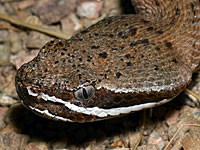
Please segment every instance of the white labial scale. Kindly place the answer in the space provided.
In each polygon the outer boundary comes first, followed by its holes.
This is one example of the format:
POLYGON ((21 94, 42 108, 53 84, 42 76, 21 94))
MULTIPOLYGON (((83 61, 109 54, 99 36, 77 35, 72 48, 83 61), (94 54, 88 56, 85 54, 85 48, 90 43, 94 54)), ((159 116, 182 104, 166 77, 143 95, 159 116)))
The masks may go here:
POLYGON ((35 111, 41 114, 44 114, 50 117, 55 118, 59 120, 72 122, 72 120, 65 118, 64 117, 56 116, 48 112, 50 111, 46 110, 42 110, 44 111, 38 109, 31 106, 28 106, 30 109, 35 111))
POLYGON ((35 97, 39 95, 37 93, 33 93, 30 89, 32 87, 27 87, 28 93, 30 95, 35 97))
MULTIPOLYGON (((48 101, 60 103, 64 105, 69 109, 76 112, 82 113, 88 115, 93 115, 99 117, 106 117, 110 115, 111 116, 116 116, 122 114, 126 114, 132 112, 137 111, 148 108, 154 107, 165 103, 171 100, 172 99, 164 99, 158 102, 153 102, 147 103, 131 106, 125 107, 121 107, 108 109, 104 109, 96 107, 87 108, 81 107, 75 105, 70 103, 70 102, 63 101, 62 99, 57 98, 54 96, 50 96, 46 94, 42 93, 38 94, 31 91, 29 86, 27 88, 29 95, 34 96, 40 96, 46 101, 48 101)), ((48 113, 46 112, 40 112, 43 113, 48 113)))

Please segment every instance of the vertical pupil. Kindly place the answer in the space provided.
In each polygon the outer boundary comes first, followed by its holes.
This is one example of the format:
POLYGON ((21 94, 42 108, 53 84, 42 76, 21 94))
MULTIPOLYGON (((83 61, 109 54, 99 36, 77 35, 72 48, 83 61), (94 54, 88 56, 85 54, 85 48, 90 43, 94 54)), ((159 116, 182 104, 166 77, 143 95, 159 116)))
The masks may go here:
POLYGON ((83 88, 83 97, 86 99, 88 99, 88 95, 86 90, 87 89, 83 88))

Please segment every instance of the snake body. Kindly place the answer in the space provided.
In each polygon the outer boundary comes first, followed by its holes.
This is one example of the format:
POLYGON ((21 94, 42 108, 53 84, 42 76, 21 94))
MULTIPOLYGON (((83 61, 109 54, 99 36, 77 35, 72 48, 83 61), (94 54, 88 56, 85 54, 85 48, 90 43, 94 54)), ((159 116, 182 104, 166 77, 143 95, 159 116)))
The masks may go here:
POLYGON ((193 70, 199 65, 200 59, 200 4, 199 0, 132 0, 137 14, 115 16, 106 18, 74 36, 68 40, 53 40, 44 45, 37 56, 31 61, 21 66, 16 75, 16 88, 21 101, 27 108, 40 115, 47 118, 64 121, 83 122, 88 122, 105 119, 122 115, 147 108, 152 107, 168 102, 184 90, 191 80, 193 70))

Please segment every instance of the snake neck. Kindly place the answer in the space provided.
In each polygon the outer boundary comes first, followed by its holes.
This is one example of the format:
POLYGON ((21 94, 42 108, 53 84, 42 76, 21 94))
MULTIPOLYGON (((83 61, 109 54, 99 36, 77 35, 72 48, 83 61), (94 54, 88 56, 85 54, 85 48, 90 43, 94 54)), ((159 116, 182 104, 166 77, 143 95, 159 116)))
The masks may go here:
POLYGON ((167 20, 173 19, 174 16, 179 15, 179 19, 185 22, 192 22, 190 21, 198 18, 198 19, 200 18, 199 13, 200 12, 199 7, 199 0, 132 0, 133 5, 136 11, 136 13, 141 14, 148 16, 154 17, 158 19, 167 20))
POLYGON ((200 61, 200 4, 199 0, 131 0, 134 6, 137 14, 144 17, 146 20, 151 21, 154 25, 159 27, 162 31, 166 32, 160 37, 165 39, 163 39, 163 43, 171 43, 168 48, 172 51, 179 60, 183 62, 188 69, 190 68, 192 71, 199 65, 200 61))

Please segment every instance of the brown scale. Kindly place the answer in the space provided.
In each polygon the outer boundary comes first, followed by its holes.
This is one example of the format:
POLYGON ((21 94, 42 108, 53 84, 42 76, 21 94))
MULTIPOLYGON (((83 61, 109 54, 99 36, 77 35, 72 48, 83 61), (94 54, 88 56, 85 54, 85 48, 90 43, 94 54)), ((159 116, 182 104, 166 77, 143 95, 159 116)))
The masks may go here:
MULTIPOLYGON (((200 35, 198 34, 200 29, 199 23, 200 17, 200 2, 197 0, 132 0, 138 15, 126 15, 110 17, 103 20, 72 37, 70 40, 54 40, 47 43, 41 50, 37 57, 28 63, 23 65, 17 72, 16 79, 16 89, 25 106, 31 106, 41 110, 47 110, 52 114, 56 116, 61 116, 72 120, 78 122, 92 121, 110 118, 111 116, 101 118, 72 111, 60 104, 47 101, 28 95, 26 87, 31 87, 34 93, 44 93, 50 96, 54 96, 63 100, 81 107, 97 107, 106 109, 131 106, 151 102, 159 102, 165 99, 172 99, 185 89, 191 80, 192 72, 199 64, 200 60, 200 35), (80 89, 77 87, 83 84, 94 86, 96 91, 94 96, 90 99, 85 100, 75 99, 74 92, 80 89), (120 92, 116 93, 115 90, 124 89, 131 89, 134 91, 128 93, 120 92), (102 87, 99 89, 95 88, 102 87)), ((43 117, 51 118, 47 114, 43 117)))

